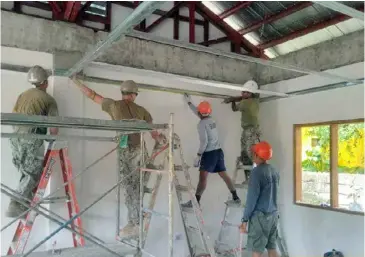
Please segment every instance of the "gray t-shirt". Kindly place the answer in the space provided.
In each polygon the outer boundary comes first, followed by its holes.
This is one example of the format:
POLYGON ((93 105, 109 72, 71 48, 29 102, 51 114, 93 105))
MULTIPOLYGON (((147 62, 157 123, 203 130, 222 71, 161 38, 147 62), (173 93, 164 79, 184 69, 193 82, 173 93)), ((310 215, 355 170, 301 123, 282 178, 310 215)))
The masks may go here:
MULTIPOLYGON (((221 149, 221 146, 219 140, 218 132, 215 121, 210 117, 212 116, 208 116, 200 120, 200 121, 197 127, 198 129, 199 136, 200 142, 200 146, 198 152, 198 154, 202 154, 205 152, 213 151, 214 150, 221 149)), ((195 114, 199 117, 197 108, 194 104, 190 103, 189 106, 190 108, 193 112, 195 114)))

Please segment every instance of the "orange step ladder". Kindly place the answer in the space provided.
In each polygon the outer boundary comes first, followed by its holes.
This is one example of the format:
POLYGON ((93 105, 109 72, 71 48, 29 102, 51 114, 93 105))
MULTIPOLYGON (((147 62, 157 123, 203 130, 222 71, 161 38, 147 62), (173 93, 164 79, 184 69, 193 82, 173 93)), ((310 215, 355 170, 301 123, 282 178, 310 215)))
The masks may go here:
MULTIPOLYGON (((71 162, 68 156, 68 149, 63 142, 50 142, 44 160, 43 170, 41 178, 30 206, 34 207, 42 201, 53 169, 53 167, 57 160, 57 156, 59 156, 62 171, 62 175, 65 186, 66 197, 68 198, 67 205, 70 220, 74 215, 79 214, 80 211, 76 196, 74 184, 71 180, 73 178, 71 162)), ((24 251, 32 229, 37 213, 36 211, 32 209, 26 214, 26 220, 20 219, 14 236, 11 245, 8 250, 7 255, 22 254, 24 251)), ((74 247, 83 246, 86 244, 83 236, 79 236, 75 233, 72 233, 74 247)), ((71 228, 77 231, 83 235, 81 218, 77 217, 71 224, 71 228)))

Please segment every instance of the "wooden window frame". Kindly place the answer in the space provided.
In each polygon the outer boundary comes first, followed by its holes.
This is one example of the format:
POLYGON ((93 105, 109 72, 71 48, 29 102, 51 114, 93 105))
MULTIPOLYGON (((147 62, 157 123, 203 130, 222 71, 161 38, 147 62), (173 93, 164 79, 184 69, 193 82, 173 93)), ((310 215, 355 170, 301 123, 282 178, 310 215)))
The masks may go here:
POLYGON ((324 210, 328 210, 332 211, 364 216, 365 213, 363 212, 354 211, 343 209, 338 208, 339 204, 338 185, 338 170, 337 166, 338 160, 338 126, 343 124, 354 123, 364 123, 364 119, 360 118, 361 119, 341 120, 331 121, 315 123, 297 124, 293 124, 293 134, 294 138, 293 142, 294 162, 294 179, 293 183, 294 189, 294 196, 293 201, 295 205, 307 207, 324 210), (300 202, 302 198, 302 154, 301 129, 305 127, 312 127, 315 126, 330 126, 330 195, 330 207, 324 207, 300 202))

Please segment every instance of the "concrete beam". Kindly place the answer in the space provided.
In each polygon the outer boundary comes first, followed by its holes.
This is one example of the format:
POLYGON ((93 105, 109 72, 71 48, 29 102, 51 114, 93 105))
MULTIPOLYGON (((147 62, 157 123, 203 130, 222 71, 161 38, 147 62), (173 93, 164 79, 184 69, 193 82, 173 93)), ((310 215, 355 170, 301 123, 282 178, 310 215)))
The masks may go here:
MULTIPOLYGON (((362 62, 364 61, 364 30, 352 33, 305 48, 298 51, 294 52, 275 58, 274 61, 279 63, 295 65, 300 67, 304 67, 311 70, 322 71, 333 69, 352 64, 362 62)), ((279 73, 277 68, 265 66, 260 66, 259 71, 263 84, 267 84, 275 82, 295 78, 303 75, 301 74, 285 70, 280 70, 279 73)))
MULTIPOLYGON (((116 65, 120 65, 175 74, 204 79, 240 84, 250 79, 256 79, 262 85, 301 76, 303 74, 260 65, 244 61, 220 56, 215 54, 205 53, 127 36, 111 46, 97 61, 116 65)), ((2 39, 1 45, 10 47, 14 47, 36 51, 52 53, 56 51, 77 52, 84 53, 90 49, 99 41, 107 36, 107 32, 99 32, 95 33, 90 29, 84 28, 73 24, 57 21, 51 21, 14 13, 2 11, 1 35, 2 39)), ((360 31, 313 46, 276 58, 275 61, 317 71, 321 71, 363 61, 364 57, 364 32, 360 31)))

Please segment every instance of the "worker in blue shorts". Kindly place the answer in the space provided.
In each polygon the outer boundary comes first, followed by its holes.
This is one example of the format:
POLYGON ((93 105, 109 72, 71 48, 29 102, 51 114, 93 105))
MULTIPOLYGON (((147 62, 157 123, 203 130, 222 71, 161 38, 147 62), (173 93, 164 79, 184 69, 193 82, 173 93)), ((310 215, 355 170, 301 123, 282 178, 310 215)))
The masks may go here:
MULTIPOLYGON (((224 159, 224 154, 220 145, 217 127, 215 122, 210 115, 212 110, 210 104, 206 101, 201 102, 197 107, 193 104, 189 95, 185 94, 184 96, 186 101, 190 108, 200 119, 198 126, 198 130, 200 142, 200 146, 194 162, 194 167, 199 167, 200 174, 196 194, 196 198, 199 204, 202 195, 206 187, 208 175, 210 173, 218 173, 219 175, 225 182, 232 195, 232 202, 239 204, 241 203, 231 179, 227 174, 224 159)), ((189 201, 181 206, 187 208, 192 208, 192 202, 189 201)))
POLYGON ((252 257, 261 257, 266 248, 269 257, 277 257, 276 244, 278 236, 278 221, 279 217, 277 205, 277 201, 280 175, 273 166, 266 162, 272 158, 272 149, 269 143, 264 141, 256 144, 252 147, 253 162, 257 165, 252 171, 249 178, 247 198, 241 225, 240 229, 242 233, 248 233, 246 249, 252 252, 252 257))

